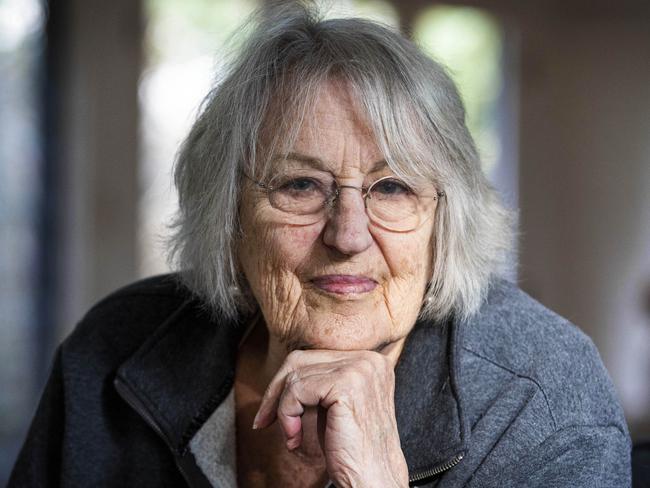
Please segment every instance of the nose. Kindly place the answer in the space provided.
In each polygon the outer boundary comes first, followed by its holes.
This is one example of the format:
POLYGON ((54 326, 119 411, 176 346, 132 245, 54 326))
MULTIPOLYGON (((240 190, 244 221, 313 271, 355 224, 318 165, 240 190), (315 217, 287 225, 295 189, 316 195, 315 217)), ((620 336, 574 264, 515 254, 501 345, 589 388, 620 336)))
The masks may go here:
POLYGON ((370 247, 373 239, 368 227, 369 221, 366 211, 364 201, 358 189, 351 187, 340 187, 340 193, 332 208, 324 230, 323 240, 326 245, 346 255, 354 255, 362 252, 370 247))

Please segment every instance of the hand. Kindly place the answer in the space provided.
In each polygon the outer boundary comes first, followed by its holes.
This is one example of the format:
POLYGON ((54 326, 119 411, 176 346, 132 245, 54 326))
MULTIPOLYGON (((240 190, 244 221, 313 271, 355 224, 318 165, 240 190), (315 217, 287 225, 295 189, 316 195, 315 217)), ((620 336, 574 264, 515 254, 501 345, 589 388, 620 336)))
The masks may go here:
POLYGON ((408 469, 400 445, 394 409, 394 366, 390 359, 378 352, 362 351, 307 350, 291 352, 270 383, 262 399, 253 428, 266 428, 277 419, 286 437, 286 447, 292 451, 302 443, 302 416, 306 407, 319 407, 319 438, 329 476, 337 487, 368 486, 408 486, 408 469))

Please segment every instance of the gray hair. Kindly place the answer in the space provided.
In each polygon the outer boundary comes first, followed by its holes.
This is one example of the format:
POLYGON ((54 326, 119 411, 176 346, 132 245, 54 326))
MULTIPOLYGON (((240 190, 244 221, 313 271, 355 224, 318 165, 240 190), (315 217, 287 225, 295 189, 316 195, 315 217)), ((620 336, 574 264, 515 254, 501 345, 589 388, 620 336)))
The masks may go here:
POLYGON ((179 151, 174 174, 179 196, 179 208, 170 242, 170 260, 180 269, 183 282, 214 312, 232 318, 256 306, 238 265, 237 248, 241 232, 238 218, 243 171, 263 178, 268 168, 268 148, 289 147, 324 81, 343 81, 361 110, 390 168, 403 178, 426 178, 447 194, 436 206, 433 271, 420 314, 423 319, 443 320, 452 315, 464 319, 476 312, 484 298, 491 278, 501 272, 512 243, 512 219, 483 174, 476 149, 465 123, 465 112, 457 90, 443 68, 420 51, 414 44, 387 26, 359 18, 323 19, 313 7, 295 1, 262 9, 250 20, 250 35, 230 65, 226 75, 206 97, 201 113, 179 151))

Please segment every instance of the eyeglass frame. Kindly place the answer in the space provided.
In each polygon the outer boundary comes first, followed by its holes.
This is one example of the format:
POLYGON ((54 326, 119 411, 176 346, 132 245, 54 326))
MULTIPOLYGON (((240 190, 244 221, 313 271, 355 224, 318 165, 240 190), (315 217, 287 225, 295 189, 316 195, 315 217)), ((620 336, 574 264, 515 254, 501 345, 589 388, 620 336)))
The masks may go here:
MULTIPOLYGON (((324 203, 322 210, 332 205, 339 198, 341 189, 346 188, 358 190, 360 191, 364 202, 364 208, 367 214, 367 200, 370 195, 370 190, 379 182, 389 179, 395 179, 403 183, 409 188, 411 187, 402 180, 391 175, 387 175, 374 181, 367 187, 359 187, 351 185, 340 185, 334 177, 333 180, 335 187, 329 198, 324 203)), ((241 172, 245 177, 268 193, 272 192, 279 189, 256 180, 249 176, 246 172, 241 172)), ((440 198, 446 197, 446 192, 436 189, 436 195, 432 199, 437 202, 440 198)), ((272 205, 276 209, 286 213, 290 213, 283 210, 272 205)), ((378 221, 378 225, 382 225, 382 223, 378 221)), ((306 216, 310 214, 302 214, 306 216)))

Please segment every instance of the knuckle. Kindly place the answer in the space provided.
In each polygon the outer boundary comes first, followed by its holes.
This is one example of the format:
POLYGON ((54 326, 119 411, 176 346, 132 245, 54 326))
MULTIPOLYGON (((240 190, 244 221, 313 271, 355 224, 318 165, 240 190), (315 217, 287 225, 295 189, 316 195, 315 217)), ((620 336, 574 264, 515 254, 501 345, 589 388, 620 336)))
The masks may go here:
POLYGON ((378 369, 384 373, 392 376, 394 373, 394 367, 393 363, 389 359, 389 358, 381 354, 377 354, 378 369))
POLYGON ((285 361, 292 365, 296 365, 299 364, 304 354, 304 351, 300 350, 293 350, 288 354, 285 361))
POLYGON ((369 352, 364 354, 359 361, 359 365, 360 369, 363 373, 369 377, 373 376, 376 372, 378 364, 373 352, 369 352))
POLYGON ((300 376, 298 372, 296 371, 292 371, 287 374, 285 384, 285 389, 289 389, 294 388, 296 384, 300 381, 300 376))
POLYGON ((355 399, 354 395, 348 390, 343 390, 338 393, 336 402, 347 410, 352 412, 356 411, 356 407, 354 399, 355 399))
POLYGON ((368 351, 367 359, 372 365, 374 374, 378 373, 383 374, 389 371, 393 371, 393 367, 391 362, 389 358, 383 354, 376 352, 372 351, 368 351))
POLYGON ((348 366, 345 371, 345 375, 347 382, 356 388, 361 388, 367 384, 367 374, 358 367, 348 366))
POLYGON ((369 351, 369 358, 377 365, 381 365, 390 364, 390 362, 389 358, 385 355, 379 352, 373 351, 369 351))

